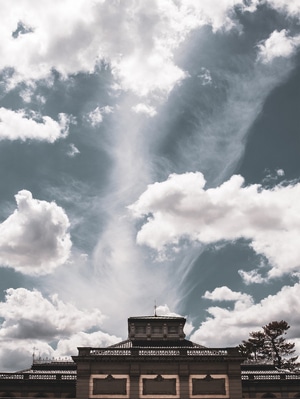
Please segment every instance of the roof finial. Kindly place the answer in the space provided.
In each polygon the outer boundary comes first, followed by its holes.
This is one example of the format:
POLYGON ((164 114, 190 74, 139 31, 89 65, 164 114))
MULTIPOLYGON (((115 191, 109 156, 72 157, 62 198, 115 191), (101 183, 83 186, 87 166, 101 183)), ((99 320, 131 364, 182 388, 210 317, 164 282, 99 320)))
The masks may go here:
POLYGON ((157 317, 156 309, 157 309, 156 303, 156 299, 155 301, 154 310, 154 316, 157 317))
POLYGON ((32 364, 36 363, 35 362, 35 350, 38 348, 34 347, 33 346, 32 360, 32 364))

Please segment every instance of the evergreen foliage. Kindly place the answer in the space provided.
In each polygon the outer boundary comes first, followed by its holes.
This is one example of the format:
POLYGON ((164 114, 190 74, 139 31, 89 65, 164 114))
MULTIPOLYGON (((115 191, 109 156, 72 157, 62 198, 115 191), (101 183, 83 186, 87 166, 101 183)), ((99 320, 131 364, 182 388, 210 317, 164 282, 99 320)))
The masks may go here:
POLYGON ((274 364, 277 368, 283 369, 282 368, 293 370, 297 365, 296 361, 298 356, 292 356, 295 352, 295 343, 289 342, 286 340, 285 335, 290 327, 286 321, 282 320, 280 321, 274 321, 262 327, 262 331, 254 331, 249 334, 249 339, 244 341, 238 346, 240 353, 248 359, 258 363, 262 362, 274 364))

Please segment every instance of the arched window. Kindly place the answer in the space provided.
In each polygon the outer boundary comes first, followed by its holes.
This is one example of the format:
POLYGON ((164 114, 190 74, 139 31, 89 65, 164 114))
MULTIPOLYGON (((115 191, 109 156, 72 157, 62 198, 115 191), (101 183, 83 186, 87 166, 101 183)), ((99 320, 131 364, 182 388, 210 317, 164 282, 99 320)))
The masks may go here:
POLYGON ((274 393, 268 392, 264 394, 260 397, 263 398, 276 398, 276 395, 272 394, 274 393))

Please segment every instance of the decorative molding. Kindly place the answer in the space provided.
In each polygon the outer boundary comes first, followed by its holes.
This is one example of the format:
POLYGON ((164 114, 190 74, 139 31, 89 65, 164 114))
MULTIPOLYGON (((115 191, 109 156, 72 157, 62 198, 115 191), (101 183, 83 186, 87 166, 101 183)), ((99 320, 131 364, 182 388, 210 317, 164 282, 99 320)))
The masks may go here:
POLYGON ((180 397, 180 393, 179 376, 177 375, 155 374, 140 375, 139 385, 140 398, 144 399, 149 398, 162 398, 160 399, 178 398, 180 397))
POLYGON ((110 399, 123 398, 125 399, 130 397, 130 382, 129 375, 107 374, 93 374, 90 376, 89 387, 89 397, 97 399, 110 399))
POLYGON ((212 398, 217 399, 222 399, 229 398, 229 385, 228 376, 224 374, 197 374, 189 376, 189 387, 190 397, 194 399, 198 399, 199 398, 203 399, 207 398, 208 399, 212 398))

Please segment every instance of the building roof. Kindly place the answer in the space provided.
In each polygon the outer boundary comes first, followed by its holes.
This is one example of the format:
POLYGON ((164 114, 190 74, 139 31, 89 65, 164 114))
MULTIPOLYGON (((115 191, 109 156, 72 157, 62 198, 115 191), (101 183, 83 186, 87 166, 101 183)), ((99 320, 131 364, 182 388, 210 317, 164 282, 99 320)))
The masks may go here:
POLYGON ((181 320, 185 321, 186 320, 184 317, 180 316, 163 316, 154 315, 150 316, 143 316, 129 317, 128 320, 136 320, 134 319, 141 320, 164 320, 164 319, 168 320, 172 320, 177 321, 181 320))
POLYGON ((107 348, 122 348, 127 349, 135 347, 154 347, 152 346, 164 348, 165 347, 169 347, 176 348, 185 346, 189 347, 200 348, 206 348, 203 346, 198 344, 191 341, 185 339, 181 341, 176 341, 176 343, 175 343, 171 341, 138 341, 136 342, 129 339, 120 342, 110 346, 107 348))

